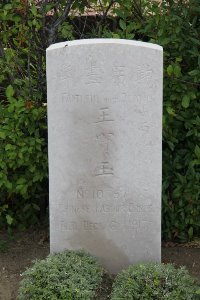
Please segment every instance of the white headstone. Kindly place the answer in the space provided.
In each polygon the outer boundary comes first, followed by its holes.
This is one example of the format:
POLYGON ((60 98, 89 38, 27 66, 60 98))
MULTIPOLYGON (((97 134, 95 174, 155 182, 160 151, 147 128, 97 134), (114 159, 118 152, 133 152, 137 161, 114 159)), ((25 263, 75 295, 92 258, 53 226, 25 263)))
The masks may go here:
POLYGON ((162 63, 163 55, 161 47, 153 44, 126 40, 106 39, 92 39, 60 43, 50 46, 47 50, 48 119, 50 211, 50 242, 51 252, 59 252, 65 249, 84 249, 98 257, 104 266, 109 270, 114 273, 132 263, 150 261, 160 261, 161 253, 161 159, 162 111, 162 63))

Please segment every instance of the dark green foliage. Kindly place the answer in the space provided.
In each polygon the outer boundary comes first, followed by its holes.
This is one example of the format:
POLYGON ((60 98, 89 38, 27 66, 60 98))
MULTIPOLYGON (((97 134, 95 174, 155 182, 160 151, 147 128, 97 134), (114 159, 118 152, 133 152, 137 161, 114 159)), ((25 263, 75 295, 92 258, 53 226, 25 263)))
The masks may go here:
POLYGON ((46 103, 45 60, 45 45, 42 44, 40 39, 41 35, 39 31, 42 23, 41 14, 38 13, 33 1, 19 0, 13 1, 1 1, 0 6, 0 51, 0 143, 1 154, 0 161, 0 228, 4 227, 10 229, 17 226, 18 228, 22 229, 38 222, 39 216, 41 216, 41 207, 45 212, 45 203, 48 198, 48 176, 47 153, 47 128, 46 107, 43 105, 46 103))
POLYGON ((147 19, 145 27, 139 31, 150 37, 150 41, 156 42, 164 47, 164 67, 163 132, 163 237, 171 239, 177 238, 185 241, 200 233, 200 142, 200 20, 199 1, 179 1, 169 5, 165 0, 160 8, 154 6, 150 9, 155 13, 155 17, 147 19))
POLYGON ((0 191, 1 195, 0 216, 0 227, 7 225, 11 227, 15 226, 21 223, 21 227, 36 223, 38 220, 38 213, 42 199, 44 199, 47 193, 44 188, 47 177, 47 147, 45 138, 46 132, 46 109, 40 107, 38 108, 33 106, 34 104, 30 102, 25 102, 20 99, 16 100, 10 96, 8 104, 4 105, 0 105, 0 147, 1 151, 0 160, 0 191))
POLYGON ((96 260, 95 258, 81 251, 66 251, 62 253, 50 255, 44 260, 36 262, 33 267, 24 272, 18 295, 18 300, 40 300, 38 299, 51 300, 77 300, 75 299, 86 300, 92 299, 95 295, 97 288, 101 285, 103 273, 103 269, 96 260))
MULTIPOLYGON (((27 223, 23 216, 19 221, 18 214, 19 208, 24 207, 30 223, 34 223, 37 218, 37 210, 40 206, 40 197, 47 192, 45 180, 39 179, 34 182, 30 182, 29 163, 32 170, 32 178, 36 178, 42 172, 43 179, 47 178, 47 135, 44 131, 46 124, 46 118, 40 114, 44 109, 43 105, 46 101, 45 49, 52 43, 67 40, 83 38, 106 37, 134 39, 161 44, 164 49, 164 59, 163 148, 163 231, 163 238, 186 241, 200 234, 200 109, 200 19, 199 0, 178 1, 169 1, 163 0, 160 5, 154 1, 123 0, 111 1, 104 0, 80 1, 39 1, 37 5, 35 0, 7 0, 0 3, 0 35, 0 100, 5 112, 12 104, 8 100, 14 97, 16 102, 25 103, 28 108, 21 111, 19 117, 25 120, 29 111, 29 125, 34 127, 35 120, 33 114, 37 114, 39 119, 35 128, 36 132, 35 138, 41 141, 41 147, 34 148, 34 155, 25 150, 24 157, 27 152, 26 172, 17 174, 18 170, 15 165, 9 167, 9 175, 7 179, 1 173, 0 194, 0 226, 7 224, 7 226, 27 223), (99 15, 94 18, 81 16, 86 9, 93 9, 99 15), (23 184, 14 191, 16 176, 22 180, 23 184), (36 157, 40 157, 40 162, 36 161, 36 157), (13 199, 13 193, 18 196, 13 199)), ((4 132, 0 129, 0 142, 3 147, 4 161, 13 163, 14 158, 10 158, 11 152, 15 153, 15 142, 4 138, 4 132), (7 144, 12 146, 7 146, 7 153, 4 148, 7 144)), ((25 144, 26 149, 34 147, 30 143, 30 134, 27 129, 20 138, 26 139, 25 144)), ((11 112, 6 125, 11 129, 14 125, 11 112)), ((0 162, 0 167, 3 172, 7 166, 0 162)), ((6 134, 14 138, 14 131, 6 134)), ((1 125, 5 122, 1 117, 1 125)), ((19 143, 20 137, 15 137, 19 143)), ((35 137, 32 131, 31 138, 35 137)), ((19 108, 14 115, 19 113, 19 108)))
POLYGON ((113 291, 111 296, 111 300, 137 300, 152 300, 187 300, 198 299, 199 288, 194 285, 194 279, 191 278, 188 273, 184 268, 175 269, 173 265, 156 264, 150 263, 148 264, 142 264, 131 266, 127 269, 119 273, 116 278, 113 285, 113 291))

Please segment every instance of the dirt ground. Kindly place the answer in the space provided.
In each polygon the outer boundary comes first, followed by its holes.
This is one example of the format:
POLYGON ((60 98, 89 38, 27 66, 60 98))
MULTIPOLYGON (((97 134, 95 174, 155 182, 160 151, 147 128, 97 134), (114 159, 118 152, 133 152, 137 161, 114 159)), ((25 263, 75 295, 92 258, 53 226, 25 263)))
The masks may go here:
MULTIPOLYGON (((26 268, 31 266, 33 260, 45 258, 49 252, 49 244, 47 230, 41 230, 18 234, 14 241, 7 241, 4 235, 0 233, 0 300, 15 300, 16 298, 18 288, 20 279, 20 275, 26 268), (6 250, 6 245, 8 246, 6 250), (6 244, 4 244, 6 240, 6 244)), ((180 246, 176 244, 170 243, 163 245, 162 252, 162 262, 166 263, 170 262, 175 264, 178 266, 185 265, 189 271, 191 275, 197 277, 200 283, 200 242, 180 246)))

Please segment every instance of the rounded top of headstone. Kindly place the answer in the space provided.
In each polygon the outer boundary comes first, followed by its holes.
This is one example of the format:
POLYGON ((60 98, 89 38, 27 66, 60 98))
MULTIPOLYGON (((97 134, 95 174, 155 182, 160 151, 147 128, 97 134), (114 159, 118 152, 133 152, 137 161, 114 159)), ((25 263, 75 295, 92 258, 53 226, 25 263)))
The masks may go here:
POLYGON ((50 45, 47 49, 47 51, 49 51, 63 48, 67 47, 83 45, 105 44, 113 44, 128 45, 138 47, 149 48, 155 50, 163 51, 163 48, 160 46, 156 44, 148 43, 139 41, 122 39, 101 38, 100 38, 98 39, 85 39, 77 40, 62 42, 50 45))

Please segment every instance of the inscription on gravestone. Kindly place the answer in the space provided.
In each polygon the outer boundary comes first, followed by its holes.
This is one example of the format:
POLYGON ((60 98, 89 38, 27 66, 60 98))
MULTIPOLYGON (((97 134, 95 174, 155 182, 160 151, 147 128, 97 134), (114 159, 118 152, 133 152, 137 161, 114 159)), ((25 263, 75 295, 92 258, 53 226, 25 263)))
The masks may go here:
POLYGON ((57 252, 66 249, 84 249, 99 258, 104 266, 114 274, 128 265, 141 261, 160 261, 161 249, 161 157, 162 107, 162 48, 156 45, 133 41, 109 39, 95 39, 60 43, 50 46, 47 50, 48 123, 49 151, 50 223, 50 240, 51 252, 57 252))

